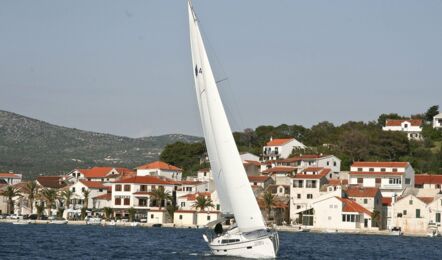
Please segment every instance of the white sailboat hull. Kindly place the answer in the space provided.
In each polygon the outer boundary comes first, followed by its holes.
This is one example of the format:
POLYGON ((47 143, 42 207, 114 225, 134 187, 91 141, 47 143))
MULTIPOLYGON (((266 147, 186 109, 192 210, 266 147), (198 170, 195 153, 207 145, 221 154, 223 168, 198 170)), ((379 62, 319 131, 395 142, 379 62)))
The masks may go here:
POLYGON ((279 238, 277 232, 269 232, 269 234, 267 235, 254 238, 247 238, 240 233, 232 235, 233 234, 225 234, 221 236, 216 238, 209 243, 209 247, 213 255, 224 256, 240 257, 249 258, 259 258, 263 259, 276 258, 279 246, 279 238), (222 242, 226 240, 239 240, 239 242, 227 243, 222 242))

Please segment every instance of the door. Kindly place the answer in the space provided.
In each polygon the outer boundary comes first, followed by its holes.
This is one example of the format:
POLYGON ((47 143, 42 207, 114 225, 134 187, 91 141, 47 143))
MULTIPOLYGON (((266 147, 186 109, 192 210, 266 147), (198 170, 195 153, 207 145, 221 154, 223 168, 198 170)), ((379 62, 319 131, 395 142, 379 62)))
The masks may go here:
POLYGON ((368 226, 368 219, 364 219, 364 227, 367 228, 368 226))

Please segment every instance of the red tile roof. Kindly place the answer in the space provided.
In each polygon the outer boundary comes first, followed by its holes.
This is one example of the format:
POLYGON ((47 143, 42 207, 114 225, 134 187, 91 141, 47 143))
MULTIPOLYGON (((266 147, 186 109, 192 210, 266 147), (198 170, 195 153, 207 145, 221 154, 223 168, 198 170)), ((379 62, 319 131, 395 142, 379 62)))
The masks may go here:
POLYGON ((49 188, 57 188, 55 189, 61 188, 66 186, 66 184, 63 180, 63 177, 61 176, 38 176, 36 180, 38 181, 38 183, 44 187, 49 188))
POLYGON ((403 168, 408 166, 409 164, 409 162, 355 162, 350 166, 353 167, 386 167, 399 168, 403 168))
POLYGON ((378 194, 379 190, 378 188, 372 187, 366 187, 354 186, 350 186, 346 191, 347 195, 350 197, 369 197, 374 198, 378 194))
POLYGON ((309 167, 305 169, 304 168, 303 173, 307 174, 308 173, 315 173, 316 171, 316 174, 327 174, 332 171, 331 170, 330 168, 318 167, 309 167))
POLYGON ((271 140, 268 142, 267 142, 266 146, 280 146, 285 144, 295 139, 293 138, 282 138, 280 139, 275 139, 271 140))
POLYGON ((112 194, 110 193, 105 194, 99 195, 93 198, 94 199, 101 200, 105 200, 110 201, 112 198, 112 194))
POLYGON ((382 200, 382 205, 385 206, 391 206, 392 200, 392 198, 390 197, 383 197, 382 200))
POLYGON ((113 182, 116 183, 127 183, 146 184, 150 184, 169 185, 176 185, 177 183, 178 182, 168 179, 160 178, 156 176, 136 176, 134 177, 128 178, 115 181, 113 182))
POLYGON ((111 189, 111 187, 103 185, 103 183, 102 182, 92 181, 81 180, 79 181, 87 187, 91 189, 111 189))
POLYGON ((199 185, 205 183, 206 183, 208 182, 196 181, 182 180, 184 181, 176 181, 177 184, 186 185, 199 185))
POLYGON ((0 173, 0 178, 10 178, 19 179, 22 177, 18 175, 13 173, 0 173))
POLYGON ((426 204, 428 204, 432 202, 435 198, 433 197, 416 197, 425 203, 426 204))
POLYGON ((432 184, 442 184, 442 175, 424 174, 416 174, 415 177, 415 185, 432 184))
POLYGON ((248 176, 249 182, 264 182, 271 178, 270 176, 248 176))
POLYGON ((421 126, 422 124, 422 120, 420 119, 387 119, 385 125, 388 126, 401 126, 402 123, 406 121, 409 122, 410 122, 411 126, 421 126))
POLYGON ((346 179, 330 179, 329 181, 328 179, 328 184, 333 186, 342 185, 348 185, 348 180, 346 179))
POLYGON ((268 169, 262 172, 265 174, 283 173, 290 173, 295 171, 297 169, 294 167, 275 167, 268 169))
POLYGON ((209 192, 199 192, 201 193, 187 194, 179 197, 181 198, 185 198, 190 201, 196 200, 196 198, 200 196, 209 197, 210 199, 211 193, 209 192))
POLYGON ((137 167, 137 169, 156 169, 174 171, 181 171, 183 170, 177 167, 166 163, 161 161, 156 161, 154 162, 153 162, 137 167))
POLYGON ((352 175, 390 175, 397 176, 405 174, 405 172, 362 172, 356 171, 352 171, 348 173, 352 175))
POLYGON ((292 177, 295 179, 320 179, 326 177, 327 173, 319 174, 311 174, 299 173, 292 177))
POLYGON ((337 197, 344 205, 343 206, 343 212, 352 212, 363 213, 368 215, 371 216, 371 212, 356 202, 350 199, 337 197))

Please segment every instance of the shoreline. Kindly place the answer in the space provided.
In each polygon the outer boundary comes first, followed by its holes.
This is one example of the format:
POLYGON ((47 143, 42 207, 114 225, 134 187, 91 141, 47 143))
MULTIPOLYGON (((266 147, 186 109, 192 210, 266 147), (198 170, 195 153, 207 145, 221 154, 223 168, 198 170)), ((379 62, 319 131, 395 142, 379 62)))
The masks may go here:
MULTIPOLYGON (((387 230, 360 230, 326 229, 310 228, 308 232, 313 233, 341 234, 366 235, 371 235, 394 236, 387 230)), ((137 226, 132 226, 130 222, 116 222, 114 226, 121 227, 136 227, 151 228, 155 228, 153 223, 141 223, 137 222, 137 226)), ((204 226, 190 225, 178 225, 171 223, 165 223, 160 227, 167 228, 194 229, 204 229, 204 226)), ((302 233, 304 232, 299 230, 297 227, 283 226, 278 226, 274 228, 279 232, 302 233)), ((67 225, 75 225, 110 226, 105 224, 109 222, 103 222, 99 224, 87 224, 86 221, 68 221, 67 225)), ((412 237, 427 237, 427 233, 404 233, 403 236, 412 237)), ((29 224, 36 224, 40 225, 42 224, 61 225, 59 224, 53 224, 48 220, 29 220, 33 222, 29 224)), ((18 220, 6 219, 0 219, 0 223, 8 223, 12 224, 18 220)))

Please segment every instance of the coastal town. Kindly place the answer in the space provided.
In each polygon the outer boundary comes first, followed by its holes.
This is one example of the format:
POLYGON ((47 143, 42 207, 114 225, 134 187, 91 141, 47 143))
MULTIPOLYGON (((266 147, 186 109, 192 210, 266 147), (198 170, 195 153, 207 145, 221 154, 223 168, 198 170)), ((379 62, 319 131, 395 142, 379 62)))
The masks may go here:
MULTIPOLYGON (((341 159, 332 154, 312 154, 294 153, 307 149, 306 145, 293 138, 270 138, 262 148, 262 154, 241 153, 241 158, 251 186, 267 224, 283 230, 304 231, 379 233, 390 233, 438 236, 441 231, 442 195, 442 173, 415 174, 412 163, 405 161, 354 161, 347 171, 341 170, 341 159)), ((133 169, 121 167, 95 167, 84 169, 78 168, 57 176, 40 175, 34 180, 23 180, 23 175, 12 172, 0 173, 0 221, 18 223, 76 223, 83 224, 169 226, 174 227, 203 227, 223 216, 211 168, 201 168, 191 176, 183 177, 183 169, 162 161, 156 161, 140 165, 133 169)), ((422 140, 422 119, 387 119, 383 131, 403 131, 409 139, 422 140)), ((436 129, 442 128, 442 113, 435 116, 431 126, 436 129)), ((201 164, 208 162, 208 158, 201 158, 201 164)))

